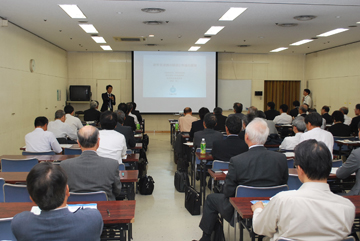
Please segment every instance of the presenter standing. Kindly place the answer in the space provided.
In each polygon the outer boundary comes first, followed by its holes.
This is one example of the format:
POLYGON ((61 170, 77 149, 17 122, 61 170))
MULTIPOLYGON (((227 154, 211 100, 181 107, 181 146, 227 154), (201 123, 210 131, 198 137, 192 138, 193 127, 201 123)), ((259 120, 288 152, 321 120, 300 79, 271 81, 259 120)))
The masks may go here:
POLYGON ((103 103, 101 108, 101 112, 107 111, 108 110, 113 111, 113 107, 115 104, 115 95, 111 94, 113 87, 111 85, 107 85, 106 88, 107 92, 103 93, 102 96, 103 103))
POLYGON ((309 97, 310 93, 310 90, 308 89, 304 89, 303 94, 304 95, 303 100, 303 104, 307 104, 310 109, 312 106, 312 101, 310 95, 309 97))

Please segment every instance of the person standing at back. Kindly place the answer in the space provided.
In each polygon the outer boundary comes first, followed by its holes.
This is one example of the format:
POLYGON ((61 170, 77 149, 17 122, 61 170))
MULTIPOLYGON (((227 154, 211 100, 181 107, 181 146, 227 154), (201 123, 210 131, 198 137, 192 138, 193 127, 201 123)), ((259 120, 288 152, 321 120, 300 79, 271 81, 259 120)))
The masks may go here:
POLYGON ((303 104, 306 104, 310 109, 312 106, 312 101, 310 96, 310 92, 311 93, 309 89, 304 89, 303 94, 304 95, 303 100, 303 104))
POLYGON ((107 92, 103 93, 102 96, 103 103, 101 108, 101 112, 103 112, 107 110, 113 111, 113 107, 116 103, 115 99, 115 95, 112 94, 113 87, 111 85, 107 85, 106 88, 107 92))

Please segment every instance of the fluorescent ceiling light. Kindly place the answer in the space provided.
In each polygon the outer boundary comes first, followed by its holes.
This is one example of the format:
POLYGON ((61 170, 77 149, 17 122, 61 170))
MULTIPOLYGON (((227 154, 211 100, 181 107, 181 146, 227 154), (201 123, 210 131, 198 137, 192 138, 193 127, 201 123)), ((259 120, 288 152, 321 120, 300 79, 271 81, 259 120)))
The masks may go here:
POLYGON ((87 33, 98 33, 98 32, 95 27, 91 24, 79 24, 80 27, 87 33))
POLYGON ((198 46, 193 46, 187 51, 196 51, 201 48, 198 46))
POLYGON ((225 27, 223 26, 213 26, 204 34, 207 35, 215 35, 219 32, 225 27))
POLYGON ((314 40, 311 39, 306 39, 290 44, 290 46, 297 46, 310 42, 314 40))
POLYGON ((343 28, 340 28, 336 29, 323 33, 319 35, 316 36, 318 37, 326 37, 336 34, 349 30, 344 28, 343 28))
POLYGON ((79 6, 75 5, 66 4, 64 5, 58 5, 72 18, 86 18, 86 17, 83 13, 78 7, 79 6))
POLYGON ((248 8, 238 8, 232 7, 218 20, 221 21, 232 21, 236 18, 248 8))
POLYGON ((269 51, 272 52, 278 52, 288 49, 287 47, 282 47, 269 51))
POLYGON ((211 38, 199 38, 195 44, 206 44, 210 39, 211 38))
POLYGON ((104 50, 112 50, 112 48, 108 45, 101 45, 100 47, 104 50))
POLYGON ((106 43, 105 39, 103 37, 97 36, 92 36, 92 39, 97 43, 106 43))

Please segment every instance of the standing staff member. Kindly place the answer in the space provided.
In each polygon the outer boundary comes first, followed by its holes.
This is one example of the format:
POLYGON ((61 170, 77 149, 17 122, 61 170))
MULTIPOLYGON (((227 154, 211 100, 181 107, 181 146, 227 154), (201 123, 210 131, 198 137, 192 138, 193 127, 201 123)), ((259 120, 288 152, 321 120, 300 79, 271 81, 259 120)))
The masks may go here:
POLYGON ((101 112, 107 111, 108 110, 113 111, 113 107, 115 104, 115 95, 111 94, 113 87, 111 85, 107 85, 106 88, 107 92, 102 94, 103 104, 101 108, 101 112))

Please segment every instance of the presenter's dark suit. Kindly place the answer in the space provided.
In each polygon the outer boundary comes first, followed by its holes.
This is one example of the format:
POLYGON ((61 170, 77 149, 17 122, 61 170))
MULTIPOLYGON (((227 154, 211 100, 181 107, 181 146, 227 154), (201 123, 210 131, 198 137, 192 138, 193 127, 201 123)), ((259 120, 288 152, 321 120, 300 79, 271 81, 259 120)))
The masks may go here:
POLYGON ((84 121, 95 121, 99 122, 100 120, 101 111, 100 113, 98 110, 91 108, 92 109, 85 110, 84 113, 84 121))
POLYGON ((280 112, 276 110, 270 110, 272 109, 265 111, 266 119, 269 120, 273 120, 276 116, 280 115, 280 112))
POLYGON ((321 116, 325 119, 327 125, 328 124, 332 124, 333 123, 333 119, 332 118, 328 113, 325 113, 321 116))
POLYGON ((221 140, 223 139, 223 135, 221 132, 211 129, 204 129, 203 131, 199 131, 194 134, 194 139, 193 143, 195 148, 199 148, 202 138, 205 138, 206 144, 206 148, 212 148, 213 146, 213 142, 217 140, 221 140))
POLYGON ((219 160, 229 162, 231 157, 233 157, 247 151, 248 147, 244 140, 242 140, 237 136, 239 135, 230 135, 224 140, 220 140, 214 141, 211 153, 214 159, 215 160, 219 160))
POLYGON ((258 146, 249 149, 248 151, 231 158, 229 165, 229 170, 224 184, 223 193, 214 193, 208 195, 204 206, 202 219, 201 219, 199 227, 207 234, 211 234, 218 217, 219 212, 228 222, 232 221, 234 210, 229 201, 229 197, 234 197, 237 185, 242 185, 260 187, 273 186, 286 184, 288 179, 288 171, 287 160, 284 154, 267 150, 264 146, 258 146))
POLYGON ((217 124, 214 128, 214 130, 217 130, 223 132, 227 131, 225 129, 225 124, 227 117, 223 115, 219 114, 221 115, 215 115, 217 120, 217 124))
POLYGON ((194 134, 195 132, 204 130, 203 120, 200 120, 192 122, 192 126, 189 134, 190 136, 190 140, 192 141, 194 137, 194 134))
POLYGON ((111 100, 109 97, 107 92, 105 93, 103 93, 102 96, 103 103, 101 108, 101 112, 103 112, 107 110, 108 110, 109 105, 109 101, 111 103, 110 107, 110 111, 113 111, 113 106, 116 104, 115 99, 115 95, 111 94, 109 95, 112 97, 114 97, 114 100, 111 100))
POLYGON ((127 115, 126 116, 126 117, 124 121, 124 125, 123 123, 124 126, 128 126, 132 128, 133 132, 134 131, 136 130, 136 126, 134 121, 134 117, 127 115))
POLYGON ((134 147, 135 147, 136 144, 136 140, 135 140, 133 131, 132 131, 131 127, 127 126, 123 126, 119 123, 117 123, 117 125, 115 129, 115 131, 117 131, 125 136, 126 141, 127 145, 127 148, 130 149, 134 147))
POLYGON ((121 185, 118 166, 119 166, 118 161, 113 159, 101 157, 97 155, 96 151, 84 151, 80 156, 75 158, 69 159, 62 161, 60 165, 65 171, 68 177, 68 183, 70 192, 86 192, 105 191, 108 197, 108 200, 115 200, 115 197, 119 195, 121 191, 121 185))
POLYGON ((77 240, 98 241, 102 232, 103 226, 103 221, 100 212, 96 209, 80 209, 74 213, 70 212, 67 208, 57 209, 59 210, 42 211, 39 216, 27 211, 15 215, 11 224, 12 231, 18 241, 39 240, 69 240, 73 241, 77 240))

